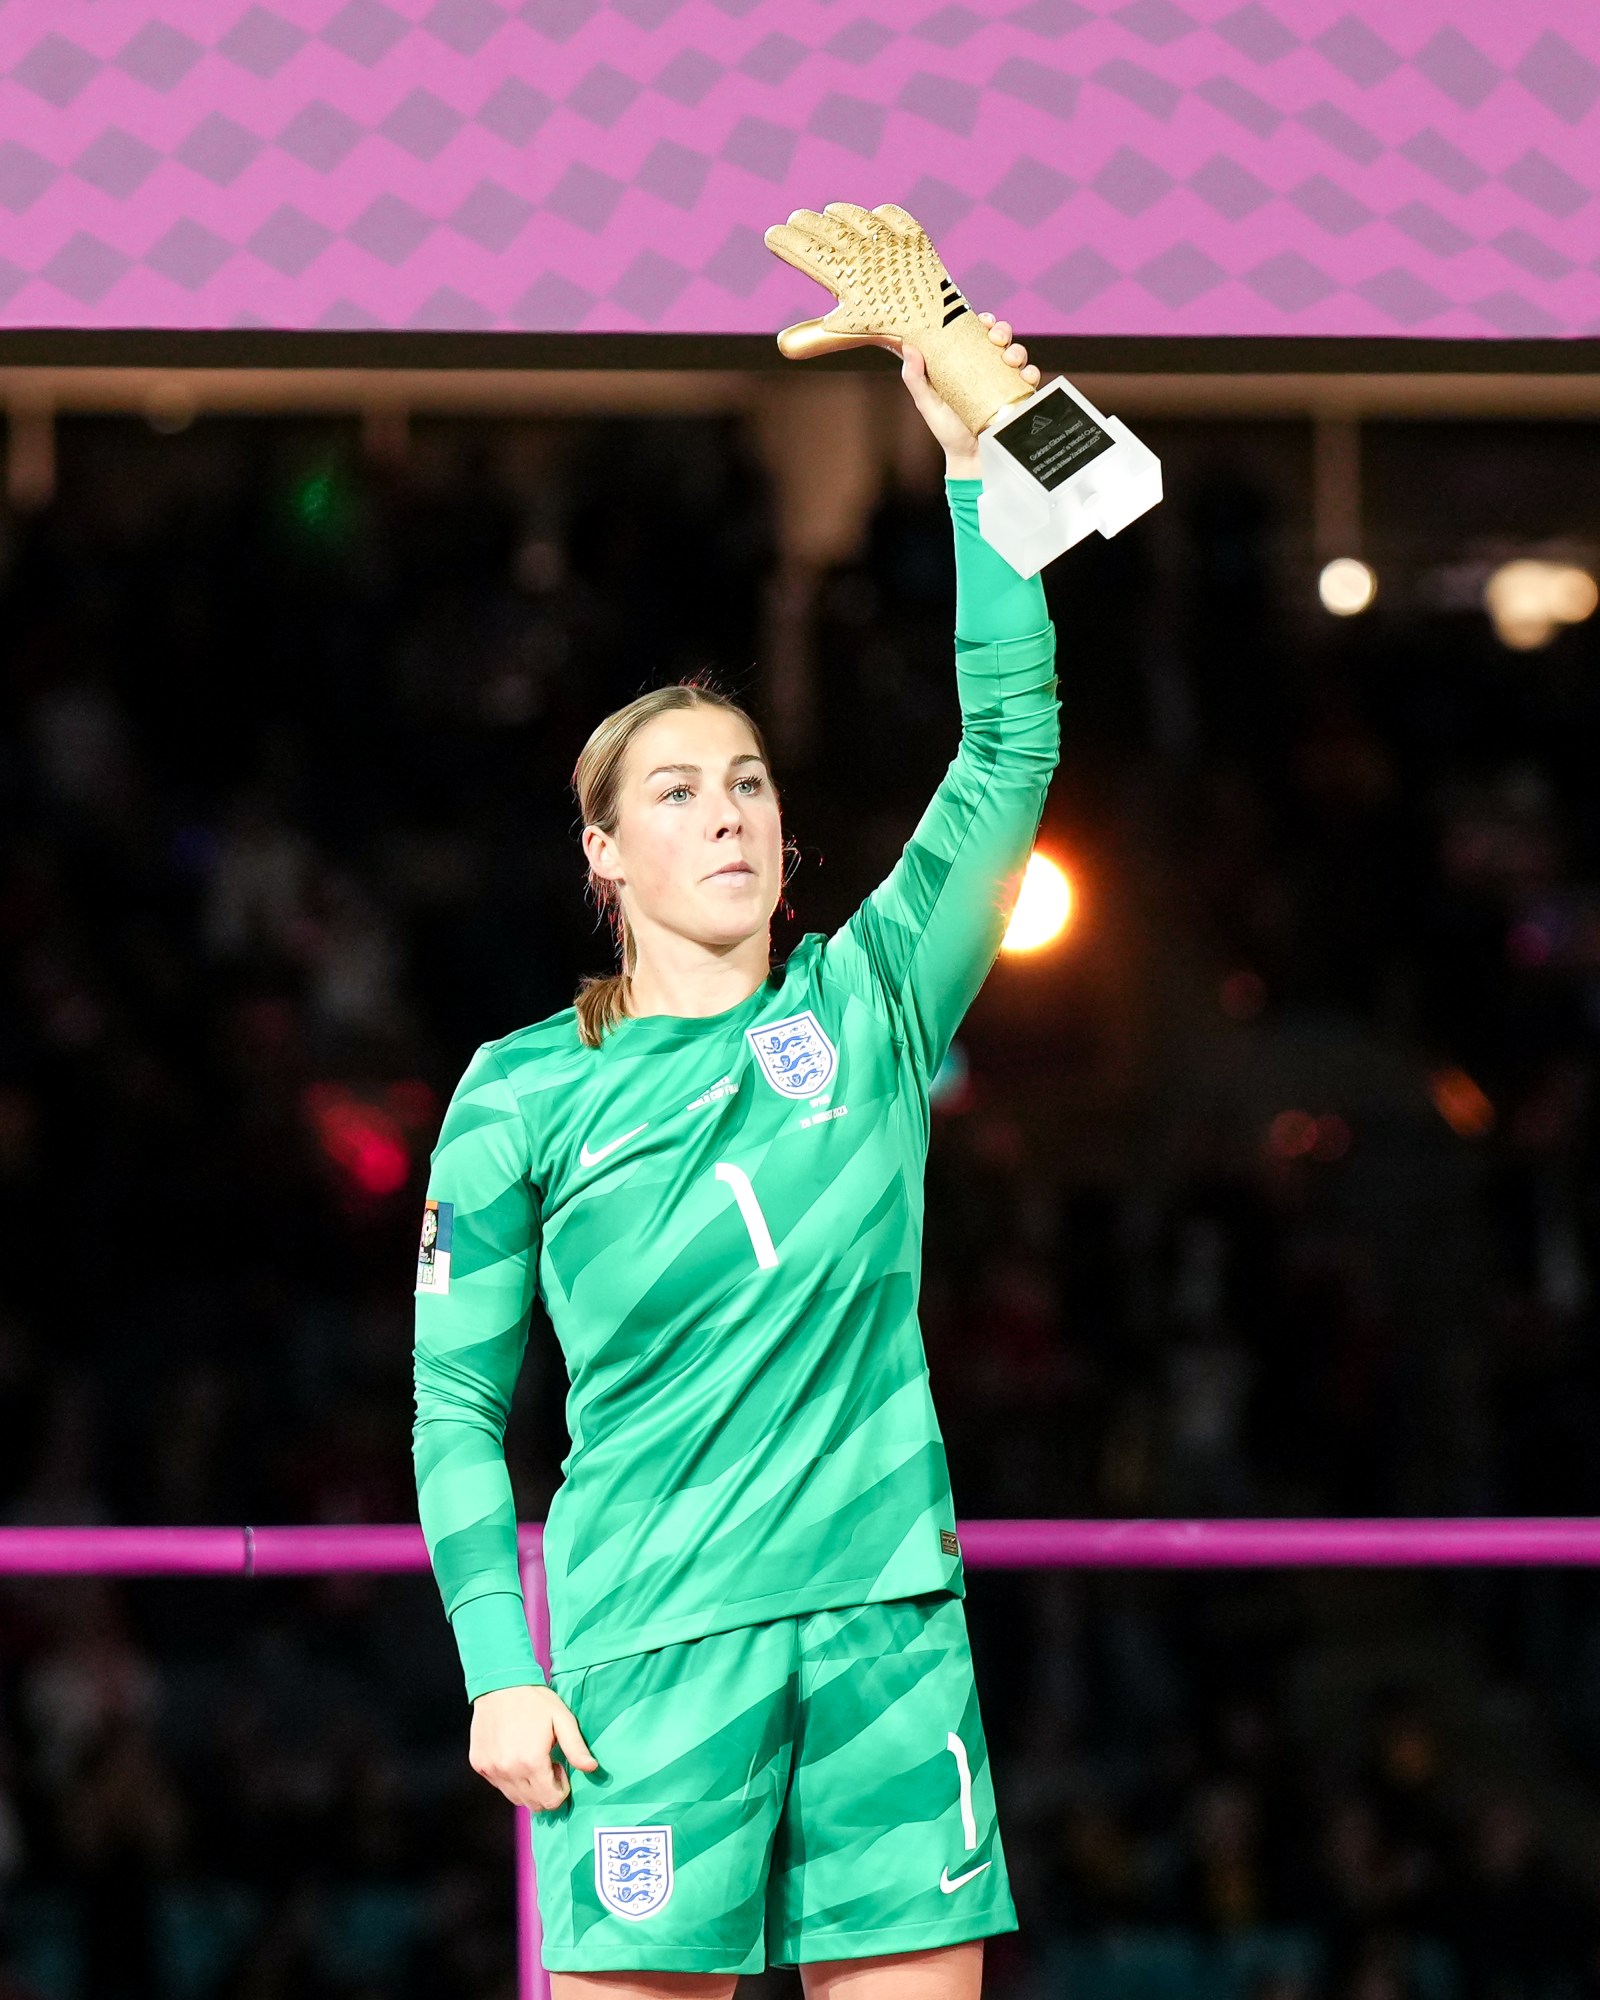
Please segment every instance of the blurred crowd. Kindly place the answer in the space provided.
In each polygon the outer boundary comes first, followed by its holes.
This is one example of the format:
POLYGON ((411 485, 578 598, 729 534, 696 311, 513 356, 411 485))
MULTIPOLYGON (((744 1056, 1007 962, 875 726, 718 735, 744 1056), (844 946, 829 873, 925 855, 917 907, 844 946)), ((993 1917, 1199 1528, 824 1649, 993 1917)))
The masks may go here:
MULTIPOLYGON (((643 687, 705 670, 758 713, 778 543, 768 472, 735 419, 417 424, 402 458, 375 463, 336 422, 207 419, 170 437, 127 419, 62 422, 55 499, 0 521, 0 1167, 10 1277, 0 1298, 0 1524, 411 1521, 411 1272, 429 1146, 471 1048, 563 1006, 612 948, 584 893, 570 770, 588 729, 643 687)), ((1600 792, 1600 644, 1581 626, 1535 655, 1508 652, 1475 610, 1396 590, 1347 626, 1313 615, 1294 501, 1295 443, 1172 426, 1165 507, 1113 543, 1086 545, 1045 572, 1060 643, 1064 754, 1040 837, 1081 891, 1074 930, 1036 964, 997 967, 942 1079, 929 1163, 923 1328, 961 1516, 1600 1514, 1600 792)), ((1600 1991, 1600 1596, 1590 1572, 970 1573, 967 1604, 1021 1932, 990 1940, 988 1991, 1046 2000, 1586 2000, 1600 1991)), ((512 1812, 468 1766, 460 1671, 431 1577, 0 1581, 0 2000, 510 2000, 512 1812)), ((937 474, 888 483, 857 557, 814 579, 806 750, 778 773, 800 860, 774 930, 774 955, 841 920, 890 865, 955 747, 950 529, 937 474)), ((522 1517, 542 1515, 565 1453, 561 1356, 538 1309, 507 1442, 522 1517)), ((1410 519, 1392 532, 1419 575, 1431 556, 1410 519)))

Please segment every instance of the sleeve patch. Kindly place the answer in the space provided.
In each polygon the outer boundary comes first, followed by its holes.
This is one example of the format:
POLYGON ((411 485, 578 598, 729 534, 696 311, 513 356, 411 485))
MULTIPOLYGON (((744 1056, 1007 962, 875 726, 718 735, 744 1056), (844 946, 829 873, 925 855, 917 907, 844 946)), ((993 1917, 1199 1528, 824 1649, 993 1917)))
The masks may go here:
POLYGON ((448 1201, 429 1199, 425 1201, 418 1258, 416 1293, 447 1294, 449 1290, 454 1204, 448 1201))

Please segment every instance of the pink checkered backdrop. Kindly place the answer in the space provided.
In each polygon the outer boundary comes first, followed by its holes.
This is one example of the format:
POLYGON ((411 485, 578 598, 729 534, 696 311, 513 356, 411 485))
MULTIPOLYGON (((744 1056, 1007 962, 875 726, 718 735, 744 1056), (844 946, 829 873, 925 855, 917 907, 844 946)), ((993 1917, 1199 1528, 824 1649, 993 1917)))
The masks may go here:
POLYGON ((1035 334, 1569 336, 1600 333, 1600 3, 1582 0, 945 0, 42 0, 0 5, 0 326, 765 332, 825 307, 825 295, 763 249, 762 230, 797 206, 897 200, 926 222, 970 296, 1035 334))

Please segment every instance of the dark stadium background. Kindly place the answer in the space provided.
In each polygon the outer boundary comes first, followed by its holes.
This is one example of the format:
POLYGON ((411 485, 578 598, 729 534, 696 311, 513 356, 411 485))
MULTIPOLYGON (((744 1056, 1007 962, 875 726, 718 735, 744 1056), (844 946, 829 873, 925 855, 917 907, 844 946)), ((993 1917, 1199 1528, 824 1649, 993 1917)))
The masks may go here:
MULTIPOLYGON (((774 949, 839 922, 892 862, 955 746, 950 533, 933 447, 893 457, 857 550, 789 597, 772 461, 755 426, 733 415, 422 419, 386 451, 353 419, 63 416, 52 497, 0 513, 0 1518, 9 1524, 411 1521, 411 1269, 428 1148, 473 1046, 560 1007, 611 951, 584 896, 570 768, 595 720, 655 681, 707 670, 769 720, 798 864, 774 949)), ((1073 932, 1037 962, 1001 961, 959 1035, 968 1074, 940 1108, 929 1164, 923 1327, 961 1515, 1600 1514, 1600 785, 1600 619, 1527 653, 1501 646, 1474 595, 1486 564, 1543 546, 1600 544, 1600 458, 1589 422, 1379 418, 1362 427, 1365 549, 1381 580, 1373 610, 1340 622, 1317 604, 1310 425, 1287 417, 1141 418, 1166 467, 1167 502, 1112 544, 1085 543, 1045 573, 1059 640, 1064 750, 1040 837, 1080 891, 1073 932)), ((1021 1933, 990 1941, 988 1992, 1045 2000, 1583 2000, 1600 1992, 1600 1584, 1576 1572, 971 1573, 967 1600, 1021 1933)), ((468 1708, 434 1584, 420 1577, 299 1581, 13 1581, 0 1588, 0 1997, 15 2000, 506 2000, 512 1992, 512 1811, 466 1764, 468 1708)), ((537 1312, 507 1447, 523 1518, 543 1513, 564 1451, 560 1355, 537 1312)))

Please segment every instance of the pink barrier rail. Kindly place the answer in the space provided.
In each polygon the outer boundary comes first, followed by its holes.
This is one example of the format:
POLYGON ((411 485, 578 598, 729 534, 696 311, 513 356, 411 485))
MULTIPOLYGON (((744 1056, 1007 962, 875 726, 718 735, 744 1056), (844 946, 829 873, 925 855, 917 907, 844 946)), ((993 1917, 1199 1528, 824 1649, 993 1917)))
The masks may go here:
MULTIPOLYGON (((966 1568, 1136 1568, 1557 1566, 1600 1565, 1600 1517, 1450 1518, 1402 1519, 986 1520, 957 1523, 966 1568)), ((0 1527, 0 1575, 289 1575, 427 1570, 430 1564, 419 1524, 251 1527, 0 1527)), ((541 1965, 530 1812, 515 1807, 519 2000, 549 2000, 549 1983, 541 1965)), ((551 1658, 540 1523, 519 1530, 519 1563, 535 1653, 548 1671, 551 1658)))

